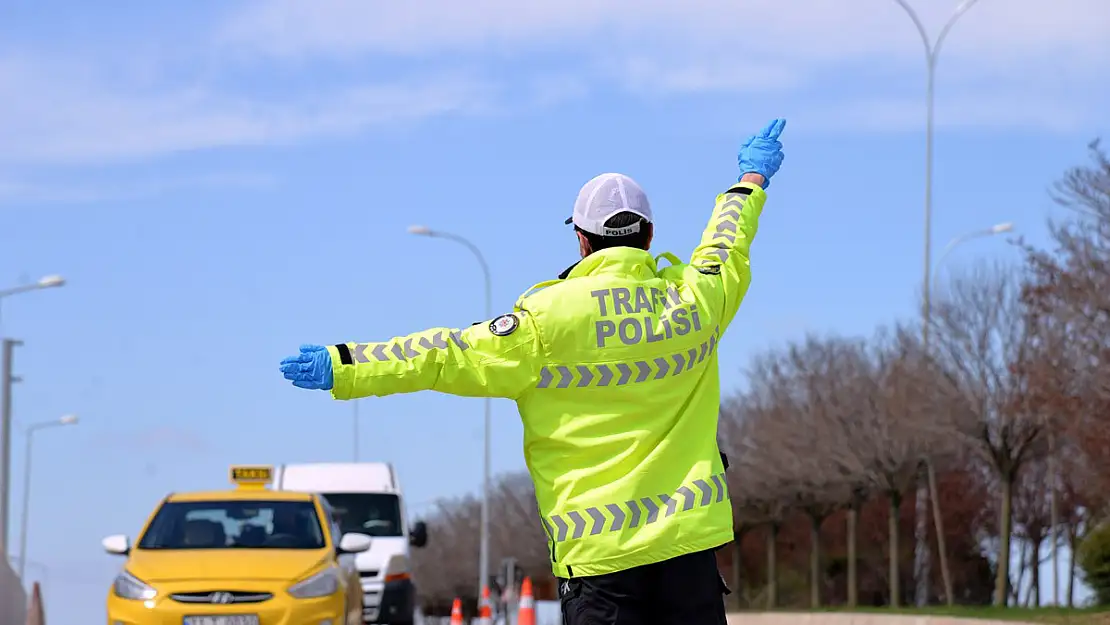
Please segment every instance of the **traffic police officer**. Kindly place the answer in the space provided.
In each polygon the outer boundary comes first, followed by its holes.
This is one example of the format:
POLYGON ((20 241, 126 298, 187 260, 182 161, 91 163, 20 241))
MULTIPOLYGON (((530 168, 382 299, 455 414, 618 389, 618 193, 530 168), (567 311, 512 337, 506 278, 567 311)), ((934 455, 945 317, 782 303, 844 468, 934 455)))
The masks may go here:
POLYGON ((336 400, 429 390, 464 396, 488 396, 515 399, 523 422, 526 460, 532 478, 567 624, 619 624, 716 625, 725 623, 723 593, 727 593, 713 551, 733 538, 732 512, 716 438, 720 395, 716 350, 750 285, 749 253, 766 196, 764 191, 783 160, 780 136, 786 121, 777 118, 743 144, 739 152, 740 180, 717 198, 709 222, 688 264, 667 253, 654 257, 648 251, 652 236, 652 213, 646 195, 632 179, 616 173, 597 176, 581 189, 571 218, 583 258, 556 279, 536 285, 518 299, 512 312, 464 329, 436 328, 379 342, 307 345, 280 364, 285 377, 301 388, 329 390, 336 400))

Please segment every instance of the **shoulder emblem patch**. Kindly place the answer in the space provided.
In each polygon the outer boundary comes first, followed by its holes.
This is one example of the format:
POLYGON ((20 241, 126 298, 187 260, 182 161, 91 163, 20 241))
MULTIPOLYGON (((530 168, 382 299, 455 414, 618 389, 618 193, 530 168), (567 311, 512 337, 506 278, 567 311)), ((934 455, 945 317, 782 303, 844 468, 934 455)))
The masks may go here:
POLYGON ((713 275, 720 274, 721 270, 720 265, 713 265, 709 266, 703 266, 697 267, 697 271, 701 273, 709 275, 713 275))
POLYGON ((504 314, 491 321, 489 325, 489 329, 491 333, 497 336, 505 336, 510 334, 516 330, 519 326, 519 320, 515 314, 504 314))

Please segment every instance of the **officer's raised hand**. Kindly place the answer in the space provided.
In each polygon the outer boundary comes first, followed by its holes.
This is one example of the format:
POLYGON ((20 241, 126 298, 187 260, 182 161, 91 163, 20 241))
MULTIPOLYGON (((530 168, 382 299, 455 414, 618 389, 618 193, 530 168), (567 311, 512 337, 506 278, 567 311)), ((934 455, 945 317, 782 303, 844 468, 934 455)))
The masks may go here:
POLYGON ((779 138, 786 125, 786 119, 778 118, 769 123, 758 133, 750 137, 741 145, 738 155, 738 164, 742 175, 752 173, 761 175, 765 180, 761 186, 765 189, 769 187, 771 179, 781 166, 784 156, 782 150, 783 146, 779 138))
POLYGON ((285 378, 291 381, 295 387, 317 390, 331 390, 334 382, 331 356, 325 347, 316 345, 302 345, 298 355, 285 358, 281 361, 280 368, 285 378))

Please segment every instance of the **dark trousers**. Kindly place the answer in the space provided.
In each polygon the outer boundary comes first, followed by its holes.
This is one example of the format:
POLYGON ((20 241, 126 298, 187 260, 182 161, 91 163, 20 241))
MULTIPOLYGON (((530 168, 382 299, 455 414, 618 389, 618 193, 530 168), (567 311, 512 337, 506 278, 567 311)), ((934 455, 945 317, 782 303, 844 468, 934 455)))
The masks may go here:
POLYGON ((720 575, 713 549, 681 556, 661 562, 609 574, 559 580, 559 592, 564 625, 726 625, 724 596, 730 592, 720 575))

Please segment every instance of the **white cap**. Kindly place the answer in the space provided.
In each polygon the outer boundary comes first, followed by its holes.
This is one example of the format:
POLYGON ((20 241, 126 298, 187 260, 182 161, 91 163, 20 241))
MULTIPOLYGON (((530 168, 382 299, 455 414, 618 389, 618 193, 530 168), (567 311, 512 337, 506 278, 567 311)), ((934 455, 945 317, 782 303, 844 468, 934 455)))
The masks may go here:
POLYGON ((592 179, 584 185, 578 194, 572 216, 566 220, 566 224, 572 223, 583 231, 602 236, 623 236, 640 232, 641 223, 637 222, 625 227, 611 228, 605 226, 605 222, 615 215, 622 212, 631 212, 643 218, 646 222, 651 223, 652 215, 648 198, 640 186, 631 178, 622 174, 606 173, 592 179))

